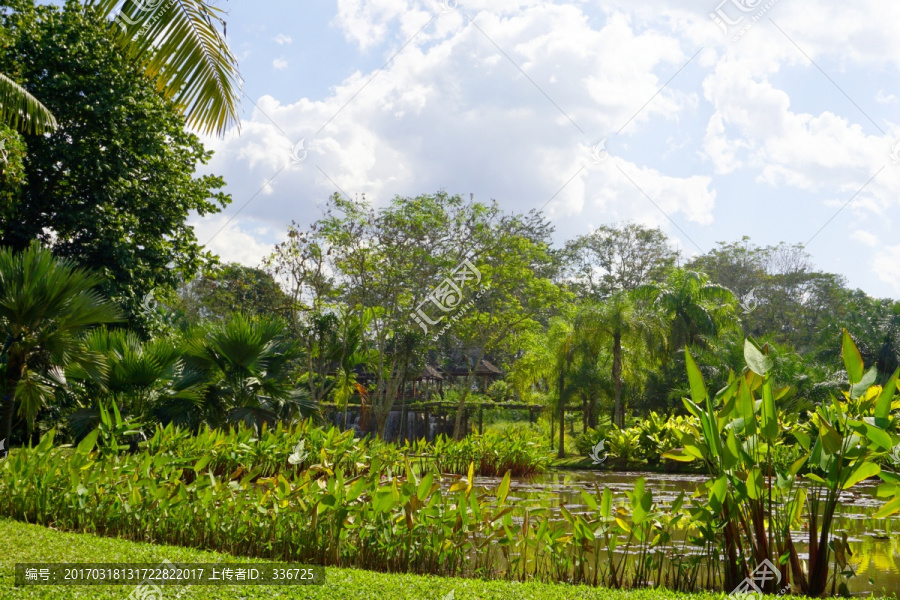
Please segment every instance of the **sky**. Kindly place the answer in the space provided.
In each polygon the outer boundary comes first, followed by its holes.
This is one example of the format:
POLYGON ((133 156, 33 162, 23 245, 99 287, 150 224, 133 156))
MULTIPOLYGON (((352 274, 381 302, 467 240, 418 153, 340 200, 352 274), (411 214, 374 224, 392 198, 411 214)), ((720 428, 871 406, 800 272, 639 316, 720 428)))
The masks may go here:
POLYGON ((338 192, 382 205, 395 196, 415 196, 441 190, 499 204, 510 212, 542 209, 554 226, 557 245, 604 224, 632 221, 662 228, 686 259, 747 235, 755 244, 804 244, 817 268, 844 275, 850 285, 874 296, 900 298, 900 193, 900 42, 895 34, 900 3, 883 0, 630 0, 553 2, 542 0, 230 0, 219 3, 227 12, 227 40, 238 59, 245 86, 240 125, 219 138, 203 138, 216 155, 202 171, 223 175, 234 201, 221 214, 190 219, 200 241, 226 260, 255 266, 283 239, 292 220, 304 227, 320 217, 329 195, 338 192))

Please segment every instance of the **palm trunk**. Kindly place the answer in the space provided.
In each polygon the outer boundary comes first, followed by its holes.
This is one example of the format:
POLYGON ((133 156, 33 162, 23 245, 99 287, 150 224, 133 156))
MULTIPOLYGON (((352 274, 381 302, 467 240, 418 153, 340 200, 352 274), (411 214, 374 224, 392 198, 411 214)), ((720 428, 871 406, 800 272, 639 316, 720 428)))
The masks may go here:
POLYGON ((559 443, 557 457, 561 459, 566 457, 565 446, 565 402, 562 396, 559 403, 559 426, 560 430, 559 443))
POLYGON ((622 357, 621 332, 615 332, 613 338, 614 343, 613 350, 612 376, 614 384, 614 424, 620 428, 624 428, 624 410, 622 404, 622 357))
POLYGON ((2 416, 2 433, 2 439, 7 440, 6 447, 8 449, 11 442, 12 428, 15 416, 16 401, 15 398, 15 390, 24 370, 24 363, 15 356, 9 354, 3 391, 2 416))

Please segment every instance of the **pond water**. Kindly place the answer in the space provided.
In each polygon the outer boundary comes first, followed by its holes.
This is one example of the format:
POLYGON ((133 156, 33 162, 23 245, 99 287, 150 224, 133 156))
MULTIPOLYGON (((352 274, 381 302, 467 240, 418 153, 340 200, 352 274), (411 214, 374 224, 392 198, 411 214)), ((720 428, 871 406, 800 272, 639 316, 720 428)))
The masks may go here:
MULTIPOLYGON (((852 490, 841 495, 840 517, 833 528, 833 533, 847 532, 852 554, 850 563, 857 576, 848 580, 848 587, 854 595, 885 594, 900 593, 900 518, 875 519, 871 516, 884 504, 884 500, 875 497, 875 491, 879 480, 858 483, 852 490)), ((625 491, 630 491, 638 477, 644 477, 647 489, 652 490, 654 502, 661 507, 667 506, 684 490, 687 499, 705 480, 704 476, 679 474, 593 471, 554 471, 529 478, 514 479, 511 483, 508 502, 519 506, 547 508, 561 518, 559 507, 563 505, 574 514, 589 511, 580 495, 582 490, 595 495, 594 484, 612 489, 614 499, 623 500, 625 491)), ((501 478, 476 478, 475 485, 485 492, 491 492, 500 484, 501 478)), ((806 558, 803 547, 798 543, 801 558, 806 558)), ((793 539, 800 539, 798 531, 793 539)))

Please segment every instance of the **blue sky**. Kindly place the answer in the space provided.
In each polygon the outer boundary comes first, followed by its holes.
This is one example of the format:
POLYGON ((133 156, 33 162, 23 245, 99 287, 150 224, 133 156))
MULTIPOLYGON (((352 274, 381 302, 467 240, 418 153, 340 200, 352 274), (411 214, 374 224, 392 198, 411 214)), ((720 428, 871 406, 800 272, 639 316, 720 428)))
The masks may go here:
POLYGON ((817 268, 845 275, 851 285, 877 296, 900 297, 900 240, 896 234, 900 183, 899 121, 900 45, 893 31, 900 20, 900 3, 776 0, 660 0, 561 3, 538 0, 349 0, 304 2, 231 0, 221 4, 228 12, 228 39, 240 62, 245 92, 241 129, 205 142, 217 152, 207 170, 224 176, 235 202, 222 214, 192 220, 200 240, 226 259, 256 265, 284 235, 288 222, 310 223, 331 193, 363 194, 378 205, 396 195, 410 196, 443 189, 523 211, 544 206, 559 243, 602 224, 631 220, 663 228, 687 257, 748 234, 758 244, 807 243, 817 268), (736 23, 727 34, 711 18, 711 12, 736 23))

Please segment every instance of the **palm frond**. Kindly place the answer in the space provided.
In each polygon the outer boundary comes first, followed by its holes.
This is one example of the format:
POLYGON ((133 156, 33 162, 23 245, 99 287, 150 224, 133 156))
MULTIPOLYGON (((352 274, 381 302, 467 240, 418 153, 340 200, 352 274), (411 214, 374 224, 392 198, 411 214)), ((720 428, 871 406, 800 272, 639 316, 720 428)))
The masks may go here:
POLYGON ((57 122, 50 110, 24 88, 4 74, 0 72, 0 121, 21 132, 26 133, 42 134, 57 127, 57 122))
POLYGON ((241 80, 236 59, 231 52, 218 26, 224 26, 221 9, 212 6, 209 0, 126 0, 120 11, 115 10, 121 0, 87 0, 88 6, 94 6, 105 16, 115 16, 115 25, 119 28, 118 41, 129 57, 139 61, 148 76, 156 82, 158 88, 184 112, 188 125, 208 134, 222 135, 227 128, 238 123, 241 80))

